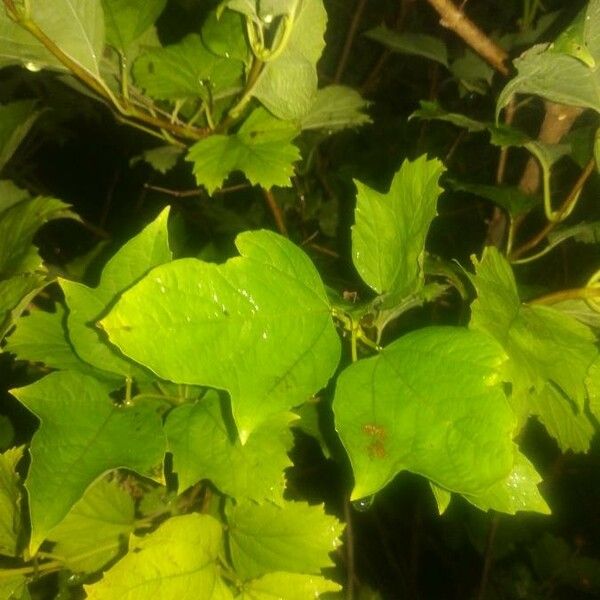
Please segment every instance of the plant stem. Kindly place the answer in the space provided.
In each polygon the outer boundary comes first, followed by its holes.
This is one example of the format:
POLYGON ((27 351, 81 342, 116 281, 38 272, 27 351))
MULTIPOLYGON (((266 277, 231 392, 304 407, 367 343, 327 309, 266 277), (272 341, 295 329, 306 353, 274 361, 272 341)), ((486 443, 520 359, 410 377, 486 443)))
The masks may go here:
POLYGON ((493 549, 496 535, 500 520, 500 513, 494 513, 488 531, 485 550, 483 566, 477 600, 484 600, 485 596, 493 559, 493 549))
POLYGON ((346 581, 346 600, 353 600, 354 596, 355 570, 355 559, 354 538, 352 520, 352 513, 350 499, 348 495, 344 500, 344 516, 346 524, 345 535, 346 557, 346 570, 347 574, 346 581))
POLYGON ((600 289, 591 287, 574 288, 563 290, 546 294, 530 301, 529 304, 552 305, 567 300, 576 299, 591 300, 600 299, 600 289))
POLYGON ((354 41, 359 24, 366 5, 367 0, 357 0, 356 6, 352 20, 350 24, 342 51, 333 79, 333 83, 339 83, 341 80, 348 61, 351 48, 354 41))
POLYGON ((288 237, 288 232, 283 213, 273 193, 270 189, 263 188, 263 194, 266 202, 274 218, 278 231, 284 236, 288 237))
POLYGON ((547 237, 547 236, 561 221, 560 217, 564 218, 567 215, 571 213, 578 200, 583 187, 595 168, 595 160, 592 158, 581 173, 562 205, 554 214, 559 216, 557 220, 549 221, 539 232, 510 254, 510 260, 513 261, 521 256, 526 252, 536 246, 547 237))

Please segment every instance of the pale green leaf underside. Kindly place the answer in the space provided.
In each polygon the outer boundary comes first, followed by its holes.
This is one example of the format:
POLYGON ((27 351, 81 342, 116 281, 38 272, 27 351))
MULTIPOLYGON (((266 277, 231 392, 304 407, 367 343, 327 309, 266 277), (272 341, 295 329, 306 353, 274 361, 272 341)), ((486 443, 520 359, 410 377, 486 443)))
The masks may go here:
POLYGON ((136 282, 151 268, 170 261, 172 257, 169 247, 167 226, 168 216, 168 209, 164 209, 157 218, 123 246, 118 251, 107 263, 102 273, 99 285, 95 288, 90 288, 80 283, 61 279, 60 284, 63 290, 69 311, 67 321, 69 338, 80 358, 96 368, 126 377, 131 376, 142 378, 146 375, 129 361, 123 358, 107 344, 95 324, 119 294, 136 282))
MULTIPOLYGON (((51 41, 55 43, 68 57, 96 77, 100 75, 99 69, 104 43, 104 19, 101 3, 97 0, 29 0, 31 19, 51 41)), ((35 68, 49 67, 61 70, 67 70, 45 47, 30 34, 11 21, 3 8, 0 12, 0 64, 30 64, 35 68)))
POLYGON ((501 348, 489 337, 460 328, 446 327, 429 327, 406 335, 383 349, 379 355, 352 364, 339 376, 334 402, 336 428, 349 455, 355 480, 352 498, 357 499, 374 494, 383 487, 399 472, 408 470, 425 476, 446 489, 463 494, 476 494, 502 479, 511 471, 514 455, 513 437, 515 420, 502 389, 498 372, 505 358, 501 348))
POLYGON ((211 194, 225 181, 229 174, 235 171, 241 171, 251 183, 268 189, 276 185, 289 188, 294 171, 293 163, 300 159, 300 151, 291 142, 299 133, 298 127, 292 123, 279 120, 270 115, 266 110, 259 108, 251 113, 237 133, 229 135, 216 134, 199 141, 189 151, 187 159, 193 163, 193 171, 198 185, 204 185, 211 194))
POLYGON ((253 95, 273 114, 282 119, 294 120, 301 119, 310 109, 316 97, 318 80, 316 66, 325 45, 324 37, 327 20, 327 15, 322 0, 305 0, 297 4, 298 8, 294 16, 293 28, 284 51, 276 58, 266 63, 256 84, 252 90, 253 95))
POLYGON ((21 489, 19 477, 16 471, 16 467, 23 455, 24 447, 12 448, 0 455, 0 555, 16 556, 17 552, 21 509, 21 489))
POLYGON ((235 600, 305 600, 309 598, 318 598, 322 593, 341 591, 341 586, 321 576, 300 574, 284 572, 269 573, 258 579, 245 583, 243 591, 235 600))
POLYGON ((597 355, 594 335, 590 329, 567 315, 550 307, 534 305, 522 305, 519 298, 514 277, 509 263, 494 247, 487 247, 480 263, 476 264, 476 275, 472 278, 479 297, 472 304, 471 327, 486 332, 497 340, 504 348, 510 359, 508 363, 508 374, 518 393, 533 386, 541 392, 548 381, 554 382, 573 400, 579 409, 583 409, 585 394, 584 380, 590 366, 597 355))
POLYGON ((158 600, 175 600, 193 597, 204 600, 231 600, 233 596, 219 575, 218 558, 222 551, 222 529, 220 523, 211 516, 194 513, 169 519, 155 531, 143 537, 131 536, 129 553, 105 574, 104 578, 97 583, 85 587, 88 600, 136 600, 151 598, 158 600))
POLYGON ((243 232, 235 241, 241 256, 218 265, 193 259, 181 259, 155 269, 131 289, 125 292, 101 324, 114 344, 126 355, 149 368, 162 378, 181 383, 206 385, 226 390, 231 394, 233 414, 243 443, 252 431, 268 417, 302 403, 326 384, 339 360, 339 340, 331 319, 329 303, 319 275, 307 256, 291 242, 270 231, 243 232))
POLYGON ((334 84, 318 90, 315 100, 308 113, 304 115, 300 122, 302 130, 317 129, 324 129, 332 131, 349 127, 357 127, 370 122, 370 117, 364 112, 368 104, 355 89, 334 84))
POLYGON ((170 412, 165 425, 168 447, 173 457, 173 470, 177 473, 180 493, 201 479, 208 479, 222 492, 240 500, 249 499, 260 502, 267 499, 281 504, 284 488, 284 470, 292 465, 287 453, 293 445, 293 437, 289 425, 296 417, 289 412, 276 415, 254 430, 243 447, 238 439, 232 443, 222 412, 221 401, 215 392, 208 394, 195 404, 186 404, 170 412))
POLYGON ((429 160, 423 156, 412 162, 405 161, 394 177, 388 193, 382 194, 359 182, 355 182, 358 190, 355 223, 352 229, 352 250, 353 262, 364 281, 378 293, 393 293, 403 298, 417 291, 422 283, 422 262, 425 240, 430 225, 436 214, 437 199, 442 191, 437 182, 444 169, 439 160, 429 160))
POLYGON ((133 498, 113 480, 100 479, 96 482, 73 507, 62 522, 48 534, 48 538, 54 542, 53 555, 64 563, 67 568, 76 573, 82 572, 93 573, 117 556, 123 545, 123 538, 128 538, 135 528, 135 510, 133 498))
POLYGON ((47 535, 64 517, 89 486, 104 473, 120 467, 131 469, 145 475, 150 474, 161 464, 165 449, 165 443, 161 420, 151 407, 120 407, 114 404, 108 395, 110 388, 88 376, 70 372, 55 372, 31 385, 10 391, 14 396, 40 419, 41 423, 32 440, 30 449, 32 460, 26 483, 28 494, 32 530, 29 550, 34 554, 47 535))
POLYGON ((230 551, 235 570, 243 580, 256 578, 270 572, 281 571, 309 574, 319 574, 322 569, 333 565, 330 555, 339 545, 343 526, 333 517, 325 514, 322 506, 313 506, 299 502, 286 502, 282 507, 271 504, 258 505, 251 503, 241 503, 232 507, 228 514, 230 551))

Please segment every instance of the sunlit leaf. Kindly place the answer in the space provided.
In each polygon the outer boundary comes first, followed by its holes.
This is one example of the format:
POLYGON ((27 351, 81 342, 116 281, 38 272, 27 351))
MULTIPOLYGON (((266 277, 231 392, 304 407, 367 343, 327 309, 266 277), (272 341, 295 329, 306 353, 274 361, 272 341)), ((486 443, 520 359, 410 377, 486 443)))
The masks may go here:
POLYGON ((16 468, 23 455, 23 447, 9 449, 0 456, 0 555, 17 556, 19 537, 21 527, 21 503, 22 497, 20 480, 16 468))
POLYGON ((309 598, 318 598, 322 593, 341 591, 341 586, 323 577, 316 575, 308 575, 284 572, 269 573, 258 579, 246 582, 241 593, 235 600, 305 600, 309 598))

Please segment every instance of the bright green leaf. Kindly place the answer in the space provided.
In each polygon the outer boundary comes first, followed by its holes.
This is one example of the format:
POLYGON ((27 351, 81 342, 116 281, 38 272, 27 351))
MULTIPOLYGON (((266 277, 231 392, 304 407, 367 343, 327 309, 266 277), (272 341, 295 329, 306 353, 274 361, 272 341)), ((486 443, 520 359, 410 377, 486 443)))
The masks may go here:
POLYGON ((591 412, 598 421, 600 421, 600 357, 597 357, 593 364, 591 365, 586 378, 586 386, 589 397, 589 407, 591 412))
POLYGON ((0 280, 0 342, 17 319, 26 308, 35 295, 46 285, 45 277, 41 274, 33 273, 24 273, 5 280, 0 280))
POLYGON ((123 358, 106 344, 100 332, 94 325, 104 314, 109 306, 122 292, 133 284, 153 267, 170 261, 172 257, 169 247, 167 226, 168 209, 164 209, 159 216, 136 236, 130 239, 108 262, 103 271, 99 285, 93 289, 79 283, 61 279, 60 283, 69 310, 67 323, 70 340, 81 359, 98 369, 124 376, 144 377, 143 372, 129 361, 123 358))
POLYGON ((104 11, 106 28, 106 42, 124 54, 126 54, 130 46, 137 40, 154 24, 166 5, 166 0, 145 0, 141 3, 137 0, 101 0, 104 11))
POLYGON ((136 82, 153 98, 165 100, 177 100, 201 98, 206 101, 215 94, 230 90, 240 85, 243 66, 240 61, 220 57, 207 50, 198 34, 190 34, 178 43, 141 54, 134 64, 133 71, 136 82))
POLYGON ((531 511, 550 515, 550 509, 540 494, 537 485, 543 480, 528 459, 517 450, 515 450, 515 460, 512 470, 504 480, 493 485, 483 492, 474 496, 465 495, 466 499, 479 508, 486 511, 490 509, 510 514, 514 514, 519 511, 531 511))
POLYGON ((123 538, 128 539, 135 526, 135 515, 134 502, 130 495, 114 481, 102 479, 93 484, 73 507, 62 522, 48 534, 48 538, 56 544, 52 551, 54 557, 64 563, 66 568, 76 573, 93 573, 115 558, 124 547, 123 538))
POLYGON ((575 299, 564 300, 551 305, 554 309, 562 312, 588 326, 595 329, 600 329, 600 311, 597 311, 584 299, 579 298, 575 299))
POLYGON ((258 579, 250 581, 244 584, 243 591, 235 600, 305 600, 309 598, 318 598, 322 593, 341 591, 341 587, 332 581, 317 575, 308 575, 284 572, 269 573, 258 579))
POLYGON ((577 58, 590 68, 595 68, 595 61, 587 45, 587 41, 593 33, 592 28, 599 24, 598 20, 594 20, 586 14, 591 7, 589 5, 582 9, 571 23, 558 37, 551 46, 551 52, 565 54, 577 58))
POLYGON ((16 471, 17 466, 23 455, 23 447, 9 449, 0 456, 0 555, 17 556, 18 542, 21 525, 21 485, 19 477, 16 471))
POLYGON ((146 366, 163 378, 181 383, 213 386, 230 392, 234 417, 243 443, 252 431, 268 417, 300 404, 326 384, 338 363, 340 350, 339 340, 331 319, 329 303, 319 275, 307 256, 291 242, 271 232, 258 231, 240 234, 235 241, 241 255, 220 266, 194 259, 181 259, 155 269, 139 283, 124 293, 101 325, 123 353, 146 366))
POLYGON ((240 500, 249 499, 260 502, 267 499, 277 503, 281 503, 285 484, 284 470, 292 465, 288 455, 293 443, 293 437, 289 427, 295 416, 289 412, 275 415, 255 429, 243 447, 238 440, 232 442, 222 411, 220 399, 216 393, 210 393, 195 403, 181 406, 170 412, 165 427, 169 451, 173 454, 173 470, 177 473, 180 493, 201 479, 208 479, 222 492, 240 500))
POLYGON ((430 487, 432 491, 437 507, 439 515, 443 515, 446 511, 450 503, 452 498, 452 494, 447 490, 430 481, 430 487))
POLYGON ((423 156, 413 162, 406 161, 394 176, 388 193, 382 194, 355 180, 358 192, 355 216, 356 222, 352 229, 352 252, 354 264, 364 281, 379 294, 388 293, 404 298, 419 290, 423 281, 422 265, 425 241, 430 225, 436 214, 437 200, 442 190, 437 183, 444 167, 438 160, 428 160, 423 156))
POLYGON ((220 523, 210 516, 194 513, 169 519, 155 531, 143 537, 131 536, 129 553, 105 574, 104 578, 97 583, 85 587, 88 600, 135 600, 150 598, 157 600, 175 600, 192 597, 204 600, 232 600, 232 595, 220 576, 218 560, 222 552, 222 529, 220 523))
POLYGON ((251 503, 238 503, 228 511, 230 553, 235 570, 242 579, 252 579, 274 571, 285 571, 294 573, 319 574, 322 569, 333 565, 330 555, 340 544, 339 538, 343 528, 336 518, 325 514, 322 506, 313 506, 299 502, 286 502, 282 507, 271 504, 258 505, 251 503))
POLYGON ((169 145, 165 145, 145 151, 139 156, 132 159, 131 164, 135 164, 141 160, 145 161, 149 164, 157 171, 163 174, 165 174, 173 168, 177 164, 178 160, 182 154, 183 149, 177 146, 169 145))
POLYGON ((300 151, 291 142, 299 134, 299 129, 294 124, 276 119, 263 109, 259 108, 252 112, 235 135, 212 135, 196 143, 189 151, 188 158, 193 163, 193 170, 198 184, 205 186, 211 195, 220 186, 232 171, 242 171, 251 183, 270 188, 275 185, 286 187, 291 186, 291 178, 294 172, 293 163, 300 159, 300 151))
POLYGON ((447 67, 448 65, 448 55, 446 46, 442 38, 419 33, 393 31, 384 26, 379 26, 366 32, 365 35, 371 39, 380 43, 390 50, 404 54, 423 57, 437 62, 447 67))
POLYGON ((68 339, 66 329, 66 316, 65 311, 61 304, 57 304, 53 313, 40 310, 31 311, 31 314, 21 319, 17 328, 8 339, 5 350, 14 354, 18 360, 26 360, 32 362, 38 362, 55 369, 77 371, 102 377, 109 375, 93 369, 76 354, 68 339))
POLYGON ((165 443, 160 416, 149 406, 132 407, 115 405, 108 395, 109 388, 91 377, 71 372, 55 372, 29 386, 13 390, 12 394, 41 420, 41 424, 32 441, 30 449, 32 460, 26 483, 28 493, 32 530, 29 550, 34 554, 48 534, 64 517, 89 486, 104 473, 117 468, 128 468, 144 475, 152 474, 154 469, 161 463, 165 449, 165 443))
MULTIPOLYGON (((40 114, 40 112, 34 110, 36 102, 31 100, 23 100, 5 104, 0 106, 0 172, 27 135, 40 114)), ((4 205, 5 199, 1 198, 0 203, 4 205)))
POLYGON ((25 598, 27 579, 22 574, 13 572, 9 569, 0 569, 0 597, 10 600, 21 600, 25 598))
MULTIPOLYGON (((97 0, 28 0, 29 17, 49 39, 53 42, 73 61, 96 77, 100 77, 99 64, 102 57, 104 42, 104 21, 101 3, 97 0)), ((45 67, 62 70, 67 70, 39 41, 9 18, 5 10, 0 10, 0 64, 23 64, 26 68, 35 71, 45 67)), ((18 7, 17 11, 24 11, 24 7, 18 7)))
POLYGON ((252 89, 252 93, 268 110, 281 119, 294 120, 300 119, 309 112, 316 99, 318 80, 316 66, 325 45, 324 37, 327 20, 327 14, 323 5, 323 0, 303 0, 297 7, 293 19, 292 30, 284 50, 274 59, 266 63, 256 84, 252 89))
POLYGON ((357 127, 372 121, 364 111, 368 104, 357 91, 345 86, 337 85, 332 85, 318 90, 315 100, 308 113, 303 116, 300 122, 301 130, 318 129, 324 129, 332 131, 349 127, 357 127))
POLYGON ((408 470, 423 475, 450 491, 466 494, 477 494, 505 477, 512 467, 515 420, 501 386, 499 370, 506 357, 498 344, 485 335, 455 327, 429 327, 405 335, 385 348, 376 356, 356 362, 344 370, 338 379, 334 402, 336 428, 349 455, 355 479, 352 500, 372 495, 385 486, 399 471, 408 470))
POLYGON ((504 348, 509 357, 508 374, 513 383, 513 394, 521 401, 523 393, 533 385, 540 393, 550 380, 558 385, 575 403, 579 410, 583 409, 585 395, 584 378, 597 353, 595 337, 589 328, 565 314, 550 307, 534 305, 521 305, 514 277, 509 263, 496 248, 487 247, 481 261, 476 264, 476 274, 472 279, 477 291, 478 297, 471 306, 471 327, 486 332, 497 340, 504 348))

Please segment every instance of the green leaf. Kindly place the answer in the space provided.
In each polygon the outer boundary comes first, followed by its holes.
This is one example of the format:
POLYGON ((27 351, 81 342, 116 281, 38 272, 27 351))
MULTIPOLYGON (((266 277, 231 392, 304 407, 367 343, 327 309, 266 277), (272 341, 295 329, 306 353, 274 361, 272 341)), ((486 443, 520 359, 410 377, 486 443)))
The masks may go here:
MULTIPOLYGON (((40 114, 40 111, 34 110, 36 102, 31 100, 23 100, 5 104, 0 106, 0 172, 13 155, 21 143, 27 135, 40 114)), ((4 205, 4 198, 0 202, 4 205)))
POLYGON ((284 572, 269 573, 258 579, 250 581, 244 584, 242 592, 235 600, 305 600, 309 598, 318 598, 320 594, 327 592, 334 592, 341 591, 341 587, 336 583, 317 575, 308 575, 284 572))
POLYGON ((587 45, 587 41, 593 33, 592 28, 598 25, 598 21, 593 22, 591 18, 586 18, 588 9, 592 7, 588 6, 581 10, 569 26, 562 32, 551 46, 551 51, 556 53, 568 55, 578 59, 590 68, 595 68, 595 61, 587 45))
POLYGON ((271 504, 258 505, 251 503, 239 503, 231 507, 228 513, 230 553, 235 570, 242 579, 253 579, 274 571, 284 571, 294 573, 319 574, 322 569, 333 565, 330 555, 339 545, 343 527, 336 518, 325 514, 322 506, 313 506, 299 502, 286 502, 282 507, 271 504))
POLYGON ((68 339, 66 328, 66 314, 62 304, 55 304, 56 312, 52 313, 40 310, 35 310, 29 315, 21 319, 17 328, 8 339, 5 350, 14 354, 18 360, 23 360, 42 363, 51 368, 65 370, 77 371, 101 378, 110 374, 96 370, 78 357, 68 339))
POLYGON ((22 574, 13 571, 9 569, 0 569, 0 597, 5 598, 8 600, 25 600, 26 596, 24 595, 27 590, 26 584, 27 580, 22 574))
POLYGON ((556 439, 560 448, 564 452, 570 450, 583 453, 589 450, 591 439, 595 432, 594 427, 584 412, 578 411, 574 405, 558 391, 554 385, 548 383, 540 392, 532 391, 526 400, 531 414, 536 415, 551 436, 556 439))
POLYGON ((0 415, 0 450, 4 451, 12 445, 15 437, 15 430, 13 425, 11 419, 4 415, 0 415))
POLYGON ((136 82, 152 97, 161 100, 179 100, 200 98, 206 102, 216 94, 229 91, 240 85, 243 65, 240 61, 220 57, 207 50, 198 34, 190 34, 179 43, 144 53, 134 62, 133 71, 136 82))
POLYGON ((128 468, 144 475, 152 474, 164 455, 165 443, 160 416, 149 406, 132 407, 115 405, 108 395, 111 388, 88 376, 69 372, 55 372, 31 385, 10 391, 14 396, 41 420, 41 424, 31 443, 31 466, 26 480, 32 528, 29 552, 33 555, 52 529, 60 522, 93 482, 108 471, 118 468, 128 468))
POLYGON ((78 216, 69 210, 69 206, 57 199, 44 197, 38 197, 17 203, 0 213, 0 279, 13 275, 35 270, 41 267, 42 262, 33 243, 33 238, 37 231, 43 224, 56 219, 67 218, 79 220, 78 216))
POLYGON ((486 511, 491 509, 514 515, 517 511, 532 511, 550 515, 550 509, 540 494, 537 485, 543 480, 528 459, 515 449, 515 461, 512 469, 505 479, 493 485, 487 490, 474 496, 465 495, 468 501, 482 510, 486 511))
POLYGON ((173 470, 177 473, 180 493, 201 479, 209 479, 222 492, 240 500, 248 499, 257 501, 270 500, 278 503, 282 502, 285 481, 284 470, 292 465, 287 453, 292 449, 293 438, 289 425, 297 417, 290 413, 277 414, 256 428, 242 447, 238 439, 232 442, 223 414, 218 394, 212 392, 195 403, 181 406, 170 412, 165 427, 169 451, 173 454, 173 470))
POLYGON ((16 471, 17 465, 23 456, 23 447, 9 449, 0 456, 0 554, 13 557, 17 555, 19 535, 21 527, 21 485, 19 477, 16 471))
POLYGON ((388 194, 382 194, 355 180, 358 191, 355 216, 356 222, 352 229, 352 249, 353 261, 363 280, 379 294, 390 293, 403 298, 419 290, 423 282, 422 266, 425 241, 429 227, 436 214, 437 200, 442 190, 437 183, 444 169, 439 160, 427 160, 424 156, 412 162, 405 161, 393 179, 388 194))
POLYGON ((345 86, 337 85, 332 85, 319 89, 312 107, 300 120, 301 130, 320 129, 325 129, 330 132, 349 127, 357 127, 371 122, 370 117, 363 112, 368 104, 357 91, 345 86))
POLYGON ((126 355, 146 366, 163 378, 176 382, 216 387, 230 392, 234 417, 242 442, 246 442, 251 432, 268 417, 302 403, 327 383, 338 363, 340 351, 339 340, 331 319, 329 303, 319 275, 307 256, 288 240, 269 231, 240 233, 235 243, 241 255, 220 265, 193 259, 181 259, 155 269, 134 287, 125 292, 101 324, 114 344, 126 355))
POLYGON ((365 35, 369 38, 382 44, 391 51, 404 54, 423 57, 437 62, 448 68, 448 55, 445 43, 438 37, 418 33, 394 31, 384 26, 379 26, 367 31, 365 35))
POLYGON ((599 422, 600 420, 600 357, 597 357, 593 364, 591 365, 586 378, 586 386, 589 397, 589 407, 590 411, 599 422))
POLYGON ((245 30, 243 18, 234 11, 226 10, 218 16, 216 11, 211 12, 203 24, 201 32, 201 37, 205 47, 215 55, 240 61, 244 63, 248 63, 249 53, 249 49, 246 40, 245 30))
POLYGON ((502 389, 499 374, 505 356, 500 346, 486 335, 456 327, 428 327, 403 336, 385 348, 376 356, 356 362, 344 370, 338 379, 334 402, 336 428, 349 455, 355 479, 352 499, 359 499, 376 493, 401 471, 408 470, 425 476, 447 490, 464 494, 477 494, 505 477, 511 470, 514 453, 513 437, 515 426, 515 419, 502 389))
POLYGON ((69 310, 67 324, 70 340, 80 358, 96 368, 126 377, 144 378, 145 374, 129 361, 123 358, 106 343, 101 331, 93 325, 106 313, 107 309, 122 292, 136 282, 153 267, 170 261, 172 257, 169 247, 167 226, 168 216, 168 209, 164 209, 155 220, 144 228, 139 234, 128 241, 107 263, 102 273, 99 285, 93 289, 79 283, 62 279, 59 280, 69 310))
POLYGON ((84 495, 73 507, 62 522, 48 534, 48 538, 55 543, 52 553, 54 557, 63 562, 66 568, 75 573, 93 573, 118 556, 124 546, 123 538, 127 539, 135 527, 135 515, 134 502, 130 495, 113 480, 101 479, 86 491, 84 495))
POLYGON ((125 55, 131 45, 143 35, 155 22, 164 9, 167 0, 146 0, 141 3, 137 0, 102 0, 106 26, 106 42, 125 55))
POLYGON ((12 180, 0 180, 0 214, 12 206, 20 202, 32 198, 27 191, 18 187, 12 180))
POLYGON ((294 171, 293 163, 300 159, 300 151, 291 142, 299 133, 299 129, 294 124, 276 119, 264 109, 260 108, 253 111, 236 134, 230 135, 215 134, 199 141, 190 149, 187 159, 193 163, 193 170, 198 184, 205 186, 211 195, 220 186, 232 171, 242 171, 250 182, 268 189, 276 185, 289 188, 294 171))
POLYGON ((323 5, 323 0, 305 0, 297 4, 291 32, 284 50, 275 58, 266 63, 255 85, 252 89, 252 94, 271 112, 277 117, 288 120, 298 120, 308 113, 315 101, 318 81, 316 66, 325 45, 324 37, 327 20, 327 14, 323 5))
POLYGON ((0 342, 8 331, 26 308, 35 295, 46 285, 45 278, 42 274, 27 273, 18 275, 6 280, 0 280, 0 342))
POLYGON ((471 306, 471 328, 486 332, 497 340, 504 348, 510 359, 507 370, 514 387, 513 394, 519 402, 524 402, 522 395, 532 386, 540 393, 549 381, 555 383, 582 411, 586 394, 584 383, 585 376, 597 353, 595 337, 589 328, 561 312, 546 306, 521 305, 513 273, 507 260, 494 247, 486 247, 481 263, 476 263, 476 275, 472 278, 478 297, 471 306))
POLYGON ((452 498, 452 494, 447 490, 441 487, 430 481, 429 484, 435 499, 439 515, 443 515, 446 511, 450 503, 452 498))
POLYGON ((451 180, 450 185, 453 190, 465 192, 482 197, 490 201, 504 209, 513 219, 529 213, 532 209, 540 203, 539 198, 526 194, 516 186, 502 185, 489 185, 452 181, 451 180))
MULTIPOLYGON (((102 57, 104 42, 104 21, 101 3, 96 0, 54 0, 50 3, 46 0, 29 0, 27 4, 29 8, 28 16, 54 44, 73 61, 96 77, 100 77, 99 63, 102 57)), ((47 67, 62 70, 67 70, 39 41, 9 18, 6 10, 0 10, 0 64, 22 64, 34 71, 47 67)), ((22 14, 26 8, 20 7, 16 9, 22 14)))
POLYGON ((595 310, 583 299, 572 299, 559 302, 552 305, 554 309, 564 313, 590 327, 596 329, 600 329, 600 311, 595 310))
POLYGON ((514 94, 534 94, 558 103, 592 109, 600 113, 600 103, 598 93, 600 86, 600 71, 596 68, 590 68, 589 63, 599 64, 600 58, 600 0, 590 0, 585 11, 585 30, 578 56, 572 56, 573 52, 565 53, 559 42, 558 52, 552 44, 541 44, 534 46, 513 62, 518 73, 504 88, 497 99, 497 115, 514 94), (585 57, 585 61, 580 60, 585 57))
POLYGON ((169 519, 155 531, 143 537, 132 536, 129 553, 105 574, 104 578, 95 584, 84 586, 88 600, 134 600, 142 598, 153 598, 157 600, 170 600, 193 597, 204 600, 231 600, 232 596, 220 576, 218 560, 222 550, 222 528, 218 521, 207 515, 194 513, 169 519))
POLYGON ((131 166, 142 160, 151 165, 153 169, 163 174, 165 174, 173 168, 177 164, 178 160, 182 154, 183 149, 177 146, 169 145, 165 145, 145 151, 140 155, 131 160, 131 166))

